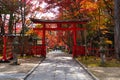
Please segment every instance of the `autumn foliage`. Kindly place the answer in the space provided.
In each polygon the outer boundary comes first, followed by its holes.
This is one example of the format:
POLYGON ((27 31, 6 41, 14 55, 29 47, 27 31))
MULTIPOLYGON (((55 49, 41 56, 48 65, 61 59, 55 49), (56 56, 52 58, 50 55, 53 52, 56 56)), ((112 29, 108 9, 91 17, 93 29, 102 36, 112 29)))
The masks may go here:
MULTIPOLYGON (((32 23, 29 18, 33 18, 48 19, 66 20, 70 19, 74 19, 89 18, 90 20, 88 24, 84 26, 82 25, 78 25, 78 27, 86 27, 88 31, 87 30, 87 35, 88 41, 97 37, 97 35, 98 37, 101 29, 101 33, 104 34, 108 33, 109 31, 113 31, 113 24, 114 26, 113 19, 113 1, 111 0, 21 0, 23 1, 17 0, 1 0, 0 3, 0 14, 11 14, 11 18, 12 19, 3 21, 4 23, 6 22, 5 26, 5 31, 12 33, 13 33, 15 29, 14 27, 16 22, 17 24, 16 26, 18 30, 20 32, 19 30, 23 30, 21 28, 23 27, 22 22, 23 17, 22 17, 21 13, 23 14, 24 11, 21 10, 25 10, 25 27, 27 27, 29 30, 26 32, 24 32, 28 35, 36 35, 41 38, 42 38, 42 31, 35 31, 32 29, 33 27, 32 23), (54 18, 49 15, 49 13, 52 13, 54 16, 54 18), (46 14, 46 15, 41 17, 42 14, 46 14), (47 16, 48 15, 50 16, 47 16), (7 23, 8 22, 10 23, 7 23)), ((52 46, 52 44, 57 45, 63 45, 68 44, 69 38, 70 40, 69 36, 73 33, 69 32, 51 31, 46 31, 46 38, 49 38, 49 42, 52 46), (58 36, 57 34, 63 34, 58 36), (56 44, 57 43, 59 44, 56 44)), ((84 35, 84 33, 80 32, 77 34, 81 36, 80 37, 84 35)), ((61 27, 71 27, 68 25, 64 25, 61 27)), ((36 27, 40 27, 40 25, 36 25, 36 27)), ((72 43, 72 38, 71 41, 72 43)))

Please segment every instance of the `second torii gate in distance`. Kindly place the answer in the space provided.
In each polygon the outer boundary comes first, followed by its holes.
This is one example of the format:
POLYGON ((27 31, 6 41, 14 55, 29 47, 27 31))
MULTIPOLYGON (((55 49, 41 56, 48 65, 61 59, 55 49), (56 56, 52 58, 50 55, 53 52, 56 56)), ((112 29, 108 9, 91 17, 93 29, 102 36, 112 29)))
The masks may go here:
POLYGON ((45 57, 46 57, 46 45, 44 44, 46 44, 45 40, 45 36, 46 30, 50 30, 51 31, 52 30, 57 31, 61 30, 62 31, 72 31, 73 33, 73 50, 72 54, 73 58, 82 53, 86 54, 85 53, 85 49, 84 48, 80 48, 82 49, 78 52, 78 49, 81 47, 77 46, 77 41, 76 40, 77 36, 76 31, 81 30, 87 30, 84 28, 79 28, 78 29, 77 24, 86 24, 88 21, 88 19, 74 20, 44 20, 31 18, 31 21, 36 24, 41 24, 44 26, 41 28, 34 28, 34 30, 42 30, 43 31, 42 40, 42 54, 41 55, 45 57), (46 24, 57 24, 57 28, 48 28, 47 29, 46 24), (69 24, 74 25, 72 27, 68 28, 62 28, 61 25, 64 24, 69 24))

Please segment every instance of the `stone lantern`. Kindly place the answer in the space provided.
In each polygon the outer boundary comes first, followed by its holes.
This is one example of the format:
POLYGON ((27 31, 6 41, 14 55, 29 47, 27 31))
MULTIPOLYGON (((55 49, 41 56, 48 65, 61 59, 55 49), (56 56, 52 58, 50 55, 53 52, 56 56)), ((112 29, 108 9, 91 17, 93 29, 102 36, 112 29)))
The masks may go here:
POLYGON ((104 64, 105 63, 105 59, 106 55, 105 56, 106 50, 106 45, 104 37, 100 37, 100 41, 99 45, 100 45, 99 51, 100 53, 101 63, 104 64))
POLYGON ((15 37, 12 44, 12 48, 13 58, 13 63, 11 64, 16 65, 20 64, 18 63, 18 59, 19 47, 19 41, 18 37, 15 37))

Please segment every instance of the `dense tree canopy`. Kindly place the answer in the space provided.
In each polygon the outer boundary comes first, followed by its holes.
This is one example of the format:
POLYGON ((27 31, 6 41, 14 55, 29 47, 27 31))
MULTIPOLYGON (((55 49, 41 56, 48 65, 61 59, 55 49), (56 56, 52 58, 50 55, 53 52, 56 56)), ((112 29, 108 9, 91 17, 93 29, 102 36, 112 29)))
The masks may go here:
MULTIPOLYGON (((91 40, 99 41, 99 37, 103 36, 109 40, 108 42, 111 40, 110 44, 113 44, 109 46, 112 48, 114 48, 114 29, 115 24, 117 25, 118 23, 114 23, 114 20, 115 22, 117 18, 115 15, 115 21, 114 18, 114 1, 112 0, 0 0, 0 15, 2 16, 2 20, 3 24, 1 28, 2 31, 0 32, 5 33, 6 31, 11 34, 13 33, 15 29, 14 30, 15 25, 20 30, 21 30, 20 28, 24 26, 26 30, 24 31, 28 31, 27 34, 32 32, 32 30, 31 30, 33 27, 32 23, 29 18, 50 19, 48 20, 52 19, 63 20, 74 19, 89 18, 90 21, 89 22, 87 25, 83 26, 84 25, 78 25, 78 27, 84 27, 86 26, 87 30, 87 41, 88 43, 92 41, 91 40), (5 32, 1 32, 4 30, 5 30, 5 32), (27 30, 31 29, 30 30, 30 31, 27 30), (9 18, 8 16, 9 14, 9 18)), ((63 36, 58 37, 60 38, 61 37, 61 41, 62 41, 67 44, 67 38, 70 39, 69 37, 71 33, 69 32, 65 32, 63 36)), ((117 3, 119 3, 118 0, 115 0, 115 12, 118 17, 117 10, 117 3)), ((81 36, 85 33, 82 32, 78 32, 77 34, 81 36)), ((62 25, 62 27, 71 27, 68 25, 62 25)), ((116 35, 118 34, 116 33, 120 31, 115 31, 116 32, 115 36, 116 35)), ((120 30, 115 27, 116 28, 115 30, 120 30)), ((119 47, 115 49, 118 50, 119 48, 119 47)), ((115 39, 116 39, 119 37, 117 36, 115 39)), ((116 52, 119 53, 119 51, 116 52)), ((58 33, 60 33, 59 31, 58 33)), ((116 41, 115 43, 117 43, 116 41)))

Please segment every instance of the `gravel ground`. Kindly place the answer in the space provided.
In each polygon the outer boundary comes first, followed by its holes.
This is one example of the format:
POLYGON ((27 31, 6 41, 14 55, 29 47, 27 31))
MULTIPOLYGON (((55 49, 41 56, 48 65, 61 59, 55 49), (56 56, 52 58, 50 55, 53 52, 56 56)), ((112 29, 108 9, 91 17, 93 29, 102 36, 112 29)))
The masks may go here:
POLYGON ((120 67, 88 67, 89 71, 90 71, 97 77, 101 80, 120 80, 120 67))
POLYGON ((19 59, 19 62, 22 64, 18 65, 10 65, 10 63, 0 63, 0 80, 19 80, 19 79, 24 77, 28 72, 38 64, 41 59, 37 57, 33 57, 31 58, 23 58, 19 59))

